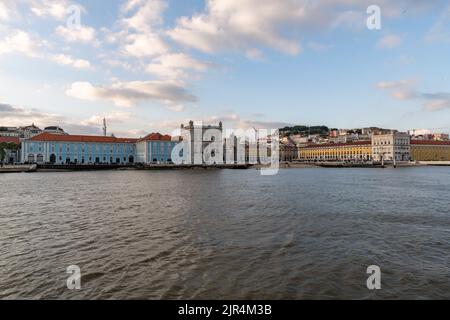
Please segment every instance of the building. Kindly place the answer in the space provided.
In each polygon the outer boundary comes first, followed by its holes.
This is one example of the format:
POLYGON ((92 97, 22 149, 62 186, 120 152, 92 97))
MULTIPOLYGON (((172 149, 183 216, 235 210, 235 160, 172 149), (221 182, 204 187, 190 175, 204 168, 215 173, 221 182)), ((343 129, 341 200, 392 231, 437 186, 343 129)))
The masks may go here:
POLYGON ((71 135, 56 135, 45 132, 26 140, 22 141, 21 156, 22 162, 29 163, 71 164, 125 164, 134 163, 136 158, 136 143, 138 139, 118 138, 114 137, 71 135))
POLYGON ((23 127, 0 127, 0 136, 13 137, 17 137, 23 139, 28 139, 42 133, 42 130, 33 124, 32 125, 23 127))
POLYGON ((350 143, 338 144, 312 144, 299 148, 298 156, 299 160, 306 161, 368 161, 372 160, 372 148, 371 141, 355 141, 350 143))
POLYGON ((450 141, 421 140, 411 140, 411 159, 415 161, 450 161, 450 141))
POLYGON ((68 135, 63 129, 57 126, 49 126, 51 127, 46 127, 43 131, 51 134, 68 135))
POLYGON ((172 137, 168 135, 162 135, 159 133, 152 133, 141 139, 136 142, 136 162, 140 163, 153 164, 165 164, 172 163, 172 154, 173 148, 180 142, 176 141, 172 141, 172 137))
POLYGON ((181 139, 186 142, 189 142, 190 149, 186 156, 191 157, 186 161, 192 164, 219 164, 223 163, 223 125, 221 121, 218 125, 208 125, 198 124, 190 121, 188 125, 181 125, 181 139), (222 147, 215 151, 210 145, 215 142, 222 147))
POLYGON ((293 161, 297 159, 299 154, 298 149, 296 145, 292 143, 288 143, 286 144, 280 144, 279 156, 281 162, 289 162, 293 161))
POLYGON ((16 127, 0 127, 0 137, 19 137, 18 128, 16 127))
POLYGON ((445 133, 434 133, 433 136, 434 140, 439 141, 449 141, 450 139, 450 135, 445 133))
POLYGON ((410 143, 411 139, 409 134, 405 133, 397 133, 381 134, 372 136, 372 146, 373 152, 372 156, 374 161, 382 162, 385 161, 409 161, 411 157, 410 143))
POLYGON ((12 164, 20 162, 20 139, 17 137, 4 136, 0 136, 0 153, 4 153, 3 162, 5 163, 12 164))
POLYGON ((42 133, 42 130, 33 124, 32 125, 24 127, 20 127, 18 130, 19 138, 24 139, 29 139, 33 137, 42 133))

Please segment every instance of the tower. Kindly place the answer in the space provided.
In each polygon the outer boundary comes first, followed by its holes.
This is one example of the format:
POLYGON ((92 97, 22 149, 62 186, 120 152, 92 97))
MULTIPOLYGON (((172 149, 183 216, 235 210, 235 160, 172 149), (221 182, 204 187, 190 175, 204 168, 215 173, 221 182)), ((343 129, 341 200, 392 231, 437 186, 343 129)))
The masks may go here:
POLYGON ((104 118, 103 121, 103 134, 106 138, 107 134, 107 129, 106 118, 104 118))

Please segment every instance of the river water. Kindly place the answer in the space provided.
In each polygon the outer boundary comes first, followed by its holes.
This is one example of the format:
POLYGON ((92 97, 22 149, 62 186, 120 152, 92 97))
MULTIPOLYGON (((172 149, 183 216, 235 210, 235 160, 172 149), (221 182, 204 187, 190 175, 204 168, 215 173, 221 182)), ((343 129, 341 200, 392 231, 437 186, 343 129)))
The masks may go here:
POLYGON ((275 176, 261 176, 257 170, 126 171, 0 174, 0 299, 24 298, 29 299, 353 299, 450 298, 450 170, 447 166, 392 169, 284 169, 275 176), (369 291, 366 286, 367 268, 370 264, 381 267, 381 290, 369 291), (80 290, 68 290, 66 268, 72 265, 80 266, 82 276, 80 290))

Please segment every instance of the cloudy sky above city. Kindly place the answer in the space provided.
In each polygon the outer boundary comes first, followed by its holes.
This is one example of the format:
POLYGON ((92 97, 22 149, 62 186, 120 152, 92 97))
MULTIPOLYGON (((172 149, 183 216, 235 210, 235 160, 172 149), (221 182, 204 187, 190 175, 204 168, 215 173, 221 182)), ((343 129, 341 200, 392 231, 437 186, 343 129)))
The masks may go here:
POLYGON ((234 127, 256 126, 274 128, 292 124, 321 125, 344 128, 374 126, 402 129, 430 129, 434 131, 450 132, 450 6, 448 1, 389 0, 333 0, 321 1, 299 0, 124 0, 101 1, 38 0, 0 0, 0 126, 28 125, 32 122, 39 126, 59 125, 71 133, 100 134, 102 118, 106 116, 111 131, 121 136, 141 136, 150 131, 170 132, 191 119, 214 123, 221 120, 234 127), (374 4, 381 8, 381 30, 367 29, 367 7, 374 4), (81 14, 80 26, 76 18, 77 7, 81 14))

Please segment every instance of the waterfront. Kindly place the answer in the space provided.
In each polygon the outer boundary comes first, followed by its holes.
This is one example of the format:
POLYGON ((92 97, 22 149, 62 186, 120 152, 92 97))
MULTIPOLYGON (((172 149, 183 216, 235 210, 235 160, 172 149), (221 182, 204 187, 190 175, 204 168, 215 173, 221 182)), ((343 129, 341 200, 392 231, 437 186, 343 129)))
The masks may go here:
POLYGON ((2 190, 0 197, 0 298, 66 299, 291 299, 450 298, 450 170, 445 167, 418 167, 395 169, 327 169, 321 168, 283 169, 275 176, 261 176, 257 170, 62 172, 0 175, 2 190), (382 291, 369 291, 366 287, 366 268, 374 263, 382 269, 382 291), (71 291, 66 288, 66 267, 77 264, 82 270, 82 291, 71 291))

